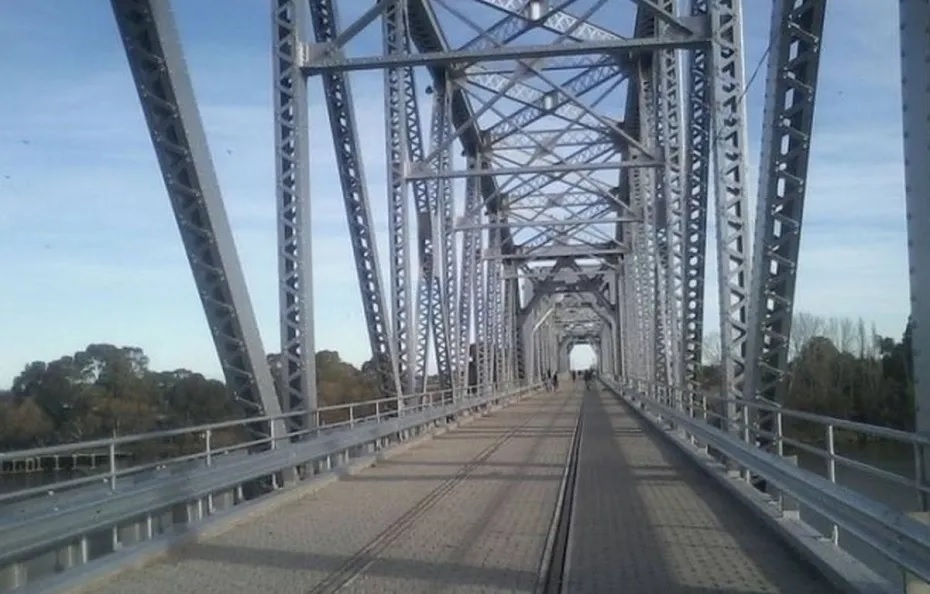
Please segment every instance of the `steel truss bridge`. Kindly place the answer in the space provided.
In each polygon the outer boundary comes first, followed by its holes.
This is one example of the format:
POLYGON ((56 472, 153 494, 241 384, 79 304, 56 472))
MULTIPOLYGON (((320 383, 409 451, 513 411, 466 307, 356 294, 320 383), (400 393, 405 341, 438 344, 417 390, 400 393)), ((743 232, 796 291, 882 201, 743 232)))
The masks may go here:
MULTIPOLYGON (((294 450, 314 461, 405 436, 415 428, 520 394, 551 372, 566 371, 573 346, 591 345, 604 386, 637 404, 655 423, 711 452, 711 458, 763 491, 768 483, 828 515, 834 525, 850 531, 914 574, 930 579, 927 529, 912 519, 783 465, 782 409, 793 311, 826 0, 774 0, 767 56, 761 157, 758 172, 749 169, 741 0, 488 0, 272 1, 274 116, 282 378, 274 381, 262 343, 170 6, 165 0, 112 0, 113 10, 159 165, 230 394, 249 410, 250 455, 265 462, 225 471, 238 477, 237 488, 261 474, 273 476, 274 488, 294 479, 294 450), (347 407, 347 420, 330 427, 322 419, 316 393, 311 237, 311 147, 331 136, 371 351, 377 365, 381 389, 371 411, 347 407), (705 285, 717 287, 723 394, 703 394, 697 382, 705 330, 705 285), (358 114, 375 101, 383 104, 385 146, 381 164, 364 161, 358 114), (386 199, 389 228, 387 270, 380 263, 371 204, 386 199), (320 88, 330 129, 310 129, 311 91, 320 88), (380 97, 353 86, 373 74, 382 78, 380 97), (717 259, 714 277, 705 278, 709 226, 717 259), (383 196, 365 169, 386 164, 383 196), (710 421, 708 398, 721 402, 719 419, 710 421), (429 391, 431 374, 439 378, 439 398, 429 391)), ((917 433, 897 435, 917 451, 917 479, 911 483, 926 510, 930 469, 930 359, 930 68, 930 6, 923 0, 900 1, 908 227, 917 412, 917 433)), ((25 530, 0 550, 13 584, 25 583, 17 569, 24 555, 65 545, 25 530)), ((844 421, 820 419, 830 432, 844 421)), ((203 487, 212 498, 221 488, 203 487)))

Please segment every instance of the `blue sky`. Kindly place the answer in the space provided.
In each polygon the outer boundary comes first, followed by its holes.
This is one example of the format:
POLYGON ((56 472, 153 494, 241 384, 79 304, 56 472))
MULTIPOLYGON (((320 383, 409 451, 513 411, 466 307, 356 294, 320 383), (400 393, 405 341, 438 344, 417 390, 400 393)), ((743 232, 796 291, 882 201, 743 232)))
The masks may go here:
MULTIPOLYGON (((0 308, 0 386, 7 385, 28 361, 52 359, 99 341, 142 346, 156 368, 186 367, 217 376, 218 366, 107 1, 37 1, 4 2, 0 33, 4 46, 0 72, 5 87, 0 95, 0 277, 4 280, 0 308)), ((819 314, 861 317, 874 322, 882 333, 900 336, 908 307, 896 10, 887 3, 861 0, 832 4, 828 19, 800 268, 797 308, 819 314)), ((266 349, 274 352, 278 344, 270 45, 268 1, 175 0, 176 14, 208 138, 266 349)), ((370 356, 325 114, 316 91, 311 99, 313 234, 317 349, 335 349, 348 361, 359 363, 370 356)), ((379 90, 369 104, 360 100, 359 117, 382 259, 387 255, 383 181, 383 120, 379 90)), ((753 70, 766 46, 769 2, 748 0, 746 14, 747 74, 753 70)), ((765 67, 749 91, 751 188, 754 194, 765 67)), ((707 322, 711 330, 717 323, 713 269, 709 270, 707 322)), ((368 97, 366 85, 379 86, 379 76, 361 77, 355 97, 368 97)), ((363 8, 367 3, 352 1, 348 5, 363 8)))

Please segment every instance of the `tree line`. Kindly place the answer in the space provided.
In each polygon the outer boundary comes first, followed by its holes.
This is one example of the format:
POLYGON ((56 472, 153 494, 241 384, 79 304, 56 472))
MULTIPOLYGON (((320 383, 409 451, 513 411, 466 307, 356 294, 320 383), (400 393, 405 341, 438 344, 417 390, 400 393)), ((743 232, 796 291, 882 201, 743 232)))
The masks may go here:
MULTIPOLYGON (((85 349, 49 362, 38 361, 27 364, 7 392, 0 392, 0 451, 96 439, 117 433, 123 435, 243 418, 244 410, 228 396, 224 383, 186 369, 158 371, 149 368, 149 359, 141 348, 102 344, 89 344, 85 349)), ((801 313, 793 323, 788 382, 784 391, 784 405, 789 408, 906 430, 914 430, 914 395, 911 362, 911 323, 907 324, 901 340, 880 336, 861 321, 830 319, 801 313)), ((337 351, 316 352, 318 400, 320 407, 366 401, 377 397, 378 375, 376 361, 368 361, 359 368, 341 360, 337 351)), ((720 385, 719 361, 715 361, 714 336, 708 336, 701 376, 702 385, 709 390, 720 385)), ((478 381, 474 363, 476 346, 471 345, 468 382, 472 386, 478 381)), ((269 364, 280 386, 278 356, 269 355, 269 364)), ((435 376, 426 379, 427 389, 437 389, 442 385, 435 376)))
MULTIPOLYGON (((228 394, 224 383, 186 369, 158 371, 149 368, 149 359, 140 347, 117 347, 111 344, 92 344, 80 351, 48 362, 40 361, 29 363, 15 379, 9 392, 0 392, 0 451, 96 439, 116 434, 123 435, 225 421, 244 417, 244 410, 228 394)), ((360 369, 342 360, 336 351, 321 351, 316 354, 318 398, 320 406, 325 406, 370 400, 376 396, 376 373, 370 361, 360 369)), ((277 376, 276 354, 268 357, 273 373, 277 376)), ((235 439, 236 435, 228 434, 227 440, 235 439)))
MULTIPOLYGON (((802 313, 793 320, 791 340, 789 346, 789 374, 782 392, 782 404, 787 408, 913 432, 915 424, 915 401, 912 362, 912 325, 909 319, 900 339, 880 335, 862 321, 845 318, 828 318, 802 313)), ((718 388, 721 380, 719 361, 719 335, 708 337, 705 346, 705 364, 702 368, 701 381, 705 388, 718 388)))

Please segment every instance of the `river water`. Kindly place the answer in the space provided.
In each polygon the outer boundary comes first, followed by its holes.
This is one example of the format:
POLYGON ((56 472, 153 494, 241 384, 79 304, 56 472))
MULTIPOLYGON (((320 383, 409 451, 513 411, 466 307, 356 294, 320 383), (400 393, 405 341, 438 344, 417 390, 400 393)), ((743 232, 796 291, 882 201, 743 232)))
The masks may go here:
MULTIPOLYGON (((840 484, 900 511, 911 512, 920 510, 916 490, 863 473, 858 469, 853 469, 836 464, 836 481, 840 484)), ((916 470, 913 454, 905 450, 871 445, 867 447, 847 447, 838 454, 909 479, 914 479, 916 470)), ((839 541, 842 548, 865 563, 881 575, 903 589, 903 574, 900 569, 860 539, 841 529, 839 529, 839 541)), ((831 523, 818 514, 802 506, 801 515, 803 520, 828 537, 831 532, 831 523)), ((826 459, 804 453, 799 456, 798 462, 801 467, 827 477, 826 459)))

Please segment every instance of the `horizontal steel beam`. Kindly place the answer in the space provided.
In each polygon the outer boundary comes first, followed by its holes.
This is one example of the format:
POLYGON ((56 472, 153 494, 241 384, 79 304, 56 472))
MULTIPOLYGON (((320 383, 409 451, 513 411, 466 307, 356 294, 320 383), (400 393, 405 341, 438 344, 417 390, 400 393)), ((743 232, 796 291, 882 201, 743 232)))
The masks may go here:
POLYGON ((574 258, 578 259, 617 256, 629 253, 629 248, 618 246, 613 248, 589 246, 547 246, 533 249, 527 252, 521 251, 521 246, 516 246, 515 253, 489 256, 484 259, 523 260, 547 260, 563 258, 574 258))
POLYGON ((601 41, 538 45, 518 47, 510 46, 479 50, 456 50, 440 52, 425 52, 409 54, 384 55, 349 58, 344 57, 342 49, 325 45, 312 44, 305 47, 302 70, 307 76, 334 71, 352 71, 395 68, 410 66, 453 66, 457 64, 472 64, 485 61, 518 60, 534 60, 546 58, 594 54, 620 54, 649 53, 660 50, 700 48, 709 44, 709 37, 694 35, 685 35, 680 37, 658 38, 649 37, 601 41))
POLYGON ((467 224, 460 225, 455 227, 456 231, 478 230, 508 228, 545 227, 554 227, 580 225, 609 224, 630 223, 641 222, 641 219, 632 217, 619 217, 621 218, 597 219, 599 218, 584 219, 547 220, 533 221, 510 221, 503 223, 467 224))
POLYGON ((578 171, 617 170, 631 168, 649 167, 651 168, 664 166, 661 161, 653 160, 630 160, 618 162, 547 165, 522 167, 443 171, 437 172, 431 169, 428 164, 418 163, 409 163, 410 170, 405 177, 409 180, 477 177, 496 176, 511 176, 541 173, 558 173, 578 171))

